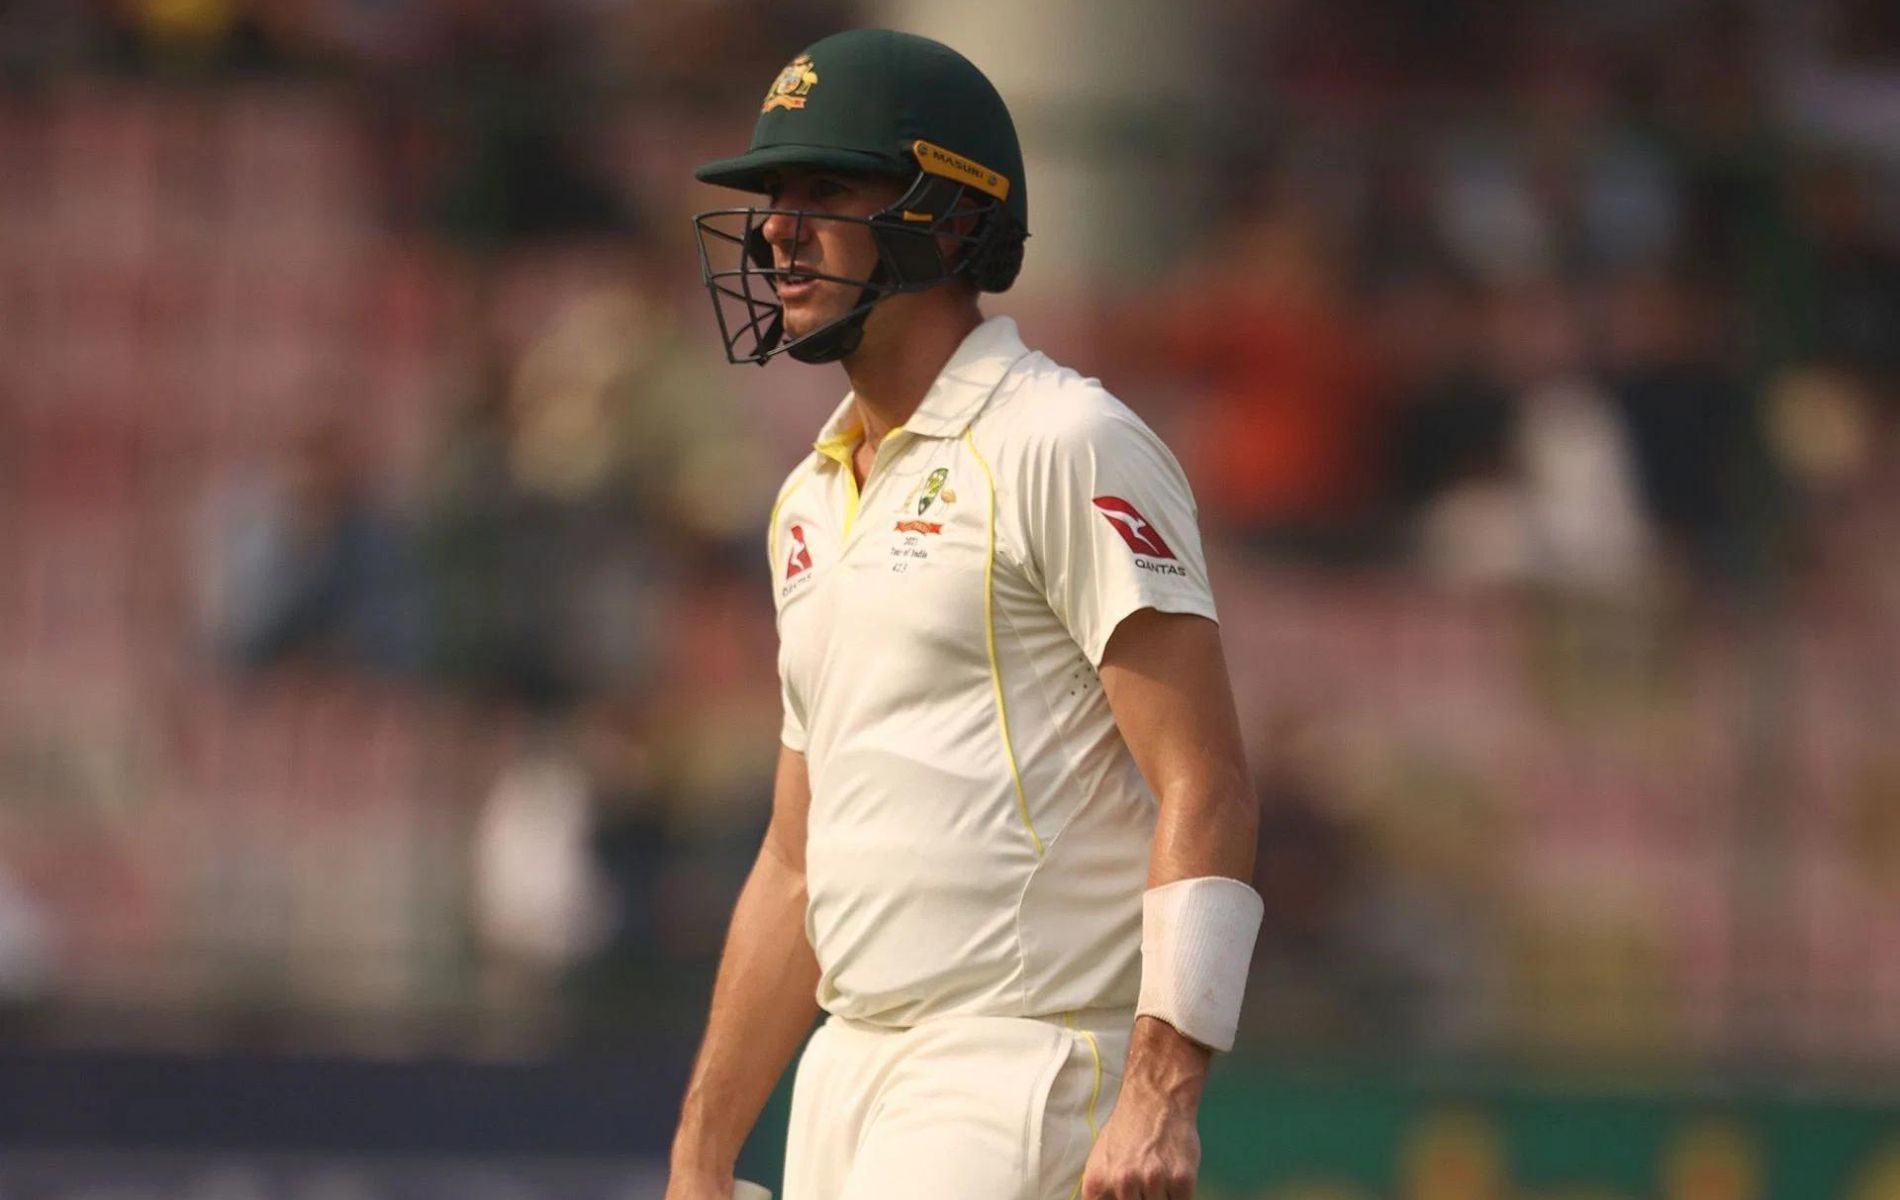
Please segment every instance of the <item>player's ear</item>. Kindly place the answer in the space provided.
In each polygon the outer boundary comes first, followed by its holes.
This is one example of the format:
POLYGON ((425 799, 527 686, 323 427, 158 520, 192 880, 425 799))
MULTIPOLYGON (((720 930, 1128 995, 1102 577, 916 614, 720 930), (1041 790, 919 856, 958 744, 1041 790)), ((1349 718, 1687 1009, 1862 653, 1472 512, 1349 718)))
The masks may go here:
POLYGON ((964 259, 973 250, 973 243, 968 240, 977 233, 983 217, 977 210, 975 201, 966 193, 959 201, 950 218, 943 225, 937 236, 939 251, 949 270, 954 273, 961 267, 964 259))

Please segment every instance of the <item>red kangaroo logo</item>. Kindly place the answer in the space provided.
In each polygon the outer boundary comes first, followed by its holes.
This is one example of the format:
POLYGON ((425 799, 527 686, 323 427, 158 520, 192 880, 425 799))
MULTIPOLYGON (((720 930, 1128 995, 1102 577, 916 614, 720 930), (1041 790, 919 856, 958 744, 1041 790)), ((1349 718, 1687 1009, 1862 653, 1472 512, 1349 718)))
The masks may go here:
POLYGON ((1157 529, 1126 500, 1115 496, 1101 496, 1093 498, 1093 503, 1134 553, 1143 556, 1162 559, 1172 559, 1176 557, 1157 529))

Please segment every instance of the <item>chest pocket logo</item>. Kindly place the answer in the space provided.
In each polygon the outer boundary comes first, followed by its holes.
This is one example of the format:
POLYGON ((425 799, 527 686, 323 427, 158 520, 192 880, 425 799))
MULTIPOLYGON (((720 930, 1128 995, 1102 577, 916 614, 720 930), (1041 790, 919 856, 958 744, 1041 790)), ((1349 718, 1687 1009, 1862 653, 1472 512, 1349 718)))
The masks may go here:
POLYGON ((947 467, 936 467, 914 486, 898 507, 893 529, 895 536, 890 547, 891 569, 894 573, 905 573, 913 562, 930 560, 929 538, 942 534, 957 497, 955 490, 948 485, 949 471, 947 467))
POLYGON ((923 519, 936 507, 936 517, 943 518, 946 509, 956 501, 956 492, 947 486, 948 468, 938 467, 933 470, 908 494, 900 507, 898 519, 894 527, 896 532, 910 534, 941 534, 943 522, 923 519))

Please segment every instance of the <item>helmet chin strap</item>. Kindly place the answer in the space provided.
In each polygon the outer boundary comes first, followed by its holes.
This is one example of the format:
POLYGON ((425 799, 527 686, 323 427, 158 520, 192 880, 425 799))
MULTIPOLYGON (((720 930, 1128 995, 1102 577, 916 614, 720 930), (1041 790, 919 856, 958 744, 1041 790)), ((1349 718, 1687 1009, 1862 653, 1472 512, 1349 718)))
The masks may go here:
POLYGON ((861 293, 852 311, 845 316, 796 341, 784 350, 793 359, 810 365, 837 361, 855 350, 862 341, 863 327, 876 300, 881 298, 876 288, 866 287, 861 293))
POLYGON ((872 272, 849 314, 793 342, 783 351, 797 361, 809 364, 819 364, 837 361, 854 351, 862 341, 864 325, 873 306, 887 293, 878 286, 885 271, 881 265, 872 272))

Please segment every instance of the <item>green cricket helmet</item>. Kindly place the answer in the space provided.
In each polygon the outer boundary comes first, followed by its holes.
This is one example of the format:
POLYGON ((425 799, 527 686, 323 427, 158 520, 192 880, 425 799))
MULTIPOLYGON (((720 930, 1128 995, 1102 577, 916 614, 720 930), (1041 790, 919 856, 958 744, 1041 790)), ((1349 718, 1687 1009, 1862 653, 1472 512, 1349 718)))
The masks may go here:
POLYGON ((762 363, 782 351, 805 363, 833 361, 855 350, 871 307, 893 293, 926 290, 961 275, 989 293, 1008 290, 1020 270, 1028 224, 1021 152, 1009 112, 993 85, 972 63, 946 45, 923 37, 887 30, 851 30, 820 40, 790 62, 768 87, 748 152, 702 165, 694 172, 701 181, 751 192, 766 193, 776 172, 789 168, 896 177, 911 184, 900 200, 867 218, 757 206, 714 210, 695 216, 700 262, 730 362, 762 363), (852 279, 801 270, 798 275, 858 286, 860 299, 845 316, 787 341, 776 287, 791 271, 777 267, 761 227, 775 213, 793 217, 795 243, 805 221, 846 221, 869 226, 880 260, 868 278, 852 279))

